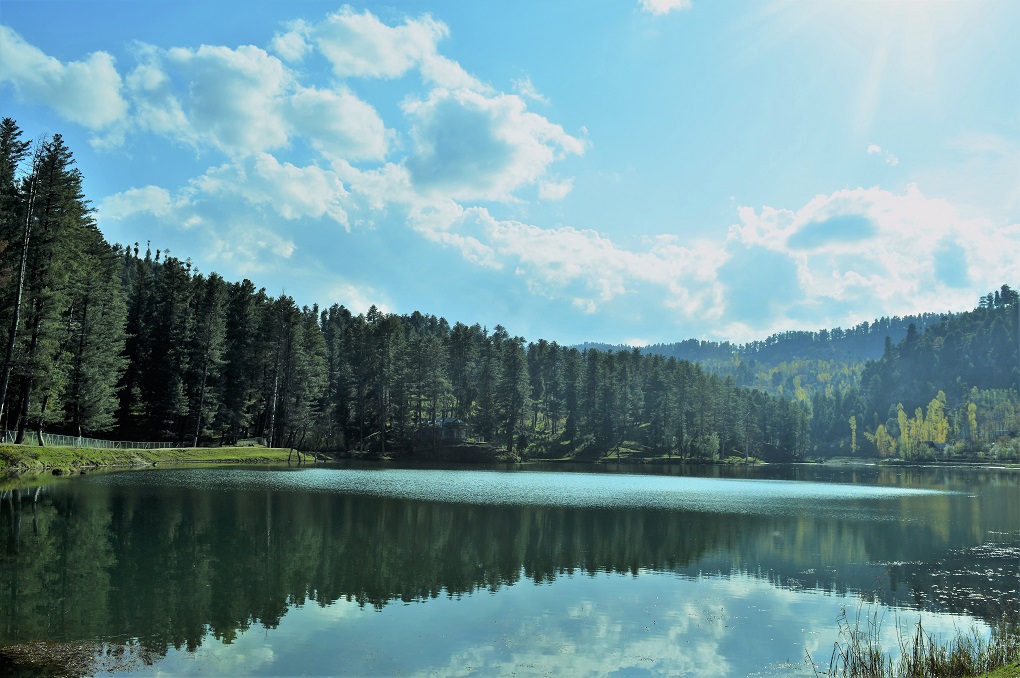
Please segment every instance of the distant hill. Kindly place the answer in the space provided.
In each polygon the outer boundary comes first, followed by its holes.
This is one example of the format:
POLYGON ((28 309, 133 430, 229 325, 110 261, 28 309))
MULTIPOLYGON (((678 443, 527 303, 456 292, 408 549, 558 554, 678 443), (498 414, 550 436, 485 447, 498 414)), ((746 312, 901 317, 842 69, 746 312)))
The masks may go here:
POLYGON ((901 341, 887 347, 880 359, 868 365, 862 375, 862 389, 870 395, 872 407, 880 416, 900 402, 907 410, 926 405, 942 390, 951 405, 968 399, 972 389, 1007 391, 1018 388, 1020 369, 1018 362, 1018 324, 1016 308, 1019 294, 1004 284, 1001 289, 982 298, 978 307, 971 311, 945 317, 925 328, 910 328, 901 341))
MULTIPOLYGON (((917 332, 951 318, 952 314, 925 313, 920 315, 884 317, 846 329, 836 328, 813 331, 790 331, 771 335, 765 339, 742 344, 692 339, 671 343, 655 344, 638 348, 644 355, 657 355, 697 363, 710 372, 723 376, 732 376, 739 385, 752 387, 807 402, 815 392, 830 387, 844 392, 859 385, 861 372, 867 362, 881 358, 888 342, 894 345, 905 339, 912 324, 917 332)), ((618 352, 634 350, 631 346, 586 342, 576 348, 618 352)))

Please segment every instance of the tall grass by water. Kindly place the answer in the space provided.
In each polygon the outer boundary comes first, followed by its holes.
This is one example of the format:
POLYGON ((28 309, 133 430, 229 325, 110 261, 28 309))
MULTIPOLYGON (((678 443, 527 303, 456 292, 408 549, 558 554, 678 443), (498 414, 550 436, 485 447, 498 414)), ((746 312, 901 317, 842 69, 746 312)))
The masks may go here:
POLYGON ((1020 676, 1020 627, 1015 620, 1002 619, 987 637, 975 627, 969 631, 958 630, 953 637, 943 640, 926 630, 920 618, 909 633, 898 632, 898 656, 886 651, 881 644, 882 618, 877 610, 867 613, 860 607, 852 620, 844 607, 839 620, 839 637, 835 643, 827 671, 822 671, 809 655, 808 659, 815 668, 815 674, 846 678, 899 677, 1002 676, 1020 676))

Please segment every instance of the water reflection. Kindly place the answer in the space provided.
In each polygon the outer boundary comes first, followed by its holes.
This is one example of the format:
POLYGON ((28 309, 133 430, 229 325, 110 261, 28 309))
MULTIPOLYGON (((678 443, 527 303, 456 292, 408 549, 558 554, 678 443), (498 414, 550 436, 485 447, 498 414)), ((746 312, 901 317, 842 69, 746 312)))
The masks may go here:
MULTIPOLYGON (((0 644, 42 640, 136 641, 154 652, 206 649, 172 660, 190 662, 230 645, 229 659, 280 671, 279 656, 319 642, 334 651, 321 661, 337 662, 335 643, 320 636, 345 619, 345 635, 365 643, 399 633, 401 653, 351 652, 344 669, 356 673, 413 672, 427 666, 446 674, 475 666, 520 671, 536 650, 582 672, 589 660, 672 672, 729 666, 746 652, 733 643, 766 642, 769 633, 785 637, 794 663, 822 619, 831 626, 839 606, 819 597, 854 596, 912 609, 965 614, 992 622, 1017 602, 1020 495, 1017 474, 876 472, 868 487, 816 483, 583 474, 376 472, 355 469, 282 472, 231 469, 139 472, 74 479, 31 492, 9 491, 2 502, 0 580, 0 644), (286 614, 291 622, 275 641, 241 652, 255 624, 275 630, 286 614), (446 633, 466 635, 452 655, 435 636, 446 633), (601 654, 588 651, 592 643, 605 645, 601 654), (281 641, 296 632, 295 647, 281 641), (478 494, 499 501, 472 502, 478 494), (429 606, 400 605, 428 599, 429 606), (527 630, 542 629, 540 641, 527 630)), ((843 474, 823 480, 846 482, 843 474)))

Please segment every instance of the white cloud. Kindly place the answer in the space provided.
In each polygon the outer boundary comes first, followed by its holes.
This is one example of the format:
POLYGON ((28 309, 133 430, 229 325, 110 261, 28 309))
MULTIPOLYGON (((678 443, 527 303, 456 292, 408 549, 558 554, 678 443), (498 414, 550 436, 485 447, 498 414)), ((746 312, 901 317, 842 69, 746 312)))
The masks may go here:
POLYGON ((240 224, 229 228, 209 232, 210 240, 207 251, 209 259, 213 262, 222 262, 238 274, 245 276, 269 270, 273 267, 273 259, 289 259, 295 251, 295 246, 292 240, 282 237, 268 228, 240 224))
POLYGON ((723 240, 681 244, 672 236, 651 237, 638 246, 625 246, 595 231, 568 227, 548 228, 493 217, 485 207, 465 207, 452 200, 416 211, 408 223, 425 237, 459 251, 467 261, 493 269, 509 269, 519 276, 532 294, 565 301, 587 314, 613 309, 646 320, 665 311, 679 324, 708 321, 708 335, 742 341, 806 325, 845 326, 880 316, 969 308, 975 303, 973 289, 993 289, 1020 276, 1020 224, 1004 225, 965 217, 948 201, 926 197, 913 185, 900 194, 876 188, 849 189, 815 197, 800 209, 739 208, 740 221, 723 240))
POLYGON ((345 7, 313 27, 312 32, 317 46, 330 62, 336 74, 342 77, 391 78, 400 77, 421 62, 426 53, 434 52, 436 43, 449 34, 445 25, 428 17, 418 20, 406 20, 404 25, 393 27, 385 25, 369 12, 357 13, 350 7, 345 7))
POLYGON ((524 98, 538 103, 549 104, 548 98, 538 92, 529 78, 515 79, 512 84, 514 91, 524 98))
POLYGON ((427 238, 458 250, 465 259, 479 265, 495 269, 512 266, 516 274, 525 279, 532 293, 550 298, 567 300, 587 314, 595 313, 605 304, 636 297, 639 290, 651 289, 651 306, 711 316, 717 293, 712 284, 713 267, 720 257, 699 249, 681 248, 666 238, 652 240, 642 252, 622 248, 605 236, 594 231, 564 227, 548 229, 515 221, 495 219, 485 208, 463 207, 451 201, 415 212, 408 222, 427 238))
POLYGON ((165 189, 152 185, 141 188, 133 188, 107 197, 98 205, 98 217, 100 221, 108 219, 113 220, 122 220, 138 213, 150 213, 155 216, 159 217, 167 215, 171 209, 171 201, 169 192, 165 189))
POLYGON ((553 181, 541 181, 539 184, 539 197, 544 200, 554 201, 561 200, 567 196, 573 188, 573 179, 567 179, 559 182, 553 181))
POLYGON ((122 80, 115 67, 113 57, 105 52, 93 52, 83 61, 61 62, 26 42, 17 32, 6 26, 0 24, 0 83, 10 83, 19 99, 28 103, 49 106, 66 119, 92 130, 101 130, 121 121, 128 111, 128 105, 122 95, 122 80))
POLYGON ((916 186, 899 194, 877 188, 845 190, 818 196, 797 211, 769 208, 740 210, 741 224, 732 227, 728 249, 731 258, 748 249, 781 270, 785 261, 785 271, 795 279, 795 289, 761 291, 762 297, 780 301, 776 321, 786 329, 798 325, 797 313, 811 307, 823 315, 827 305, 836 309, 829 322, 846 322, 838 316, 846 312, 861 321, 881 315, 898 315, 936 310, 963 309, 974 306, 973 289, 991 289, 1020 276, 1020 224, 1005 225, 962 216, 953 203, 925 196, 916 186))
POLYGON ((388 163, 377 169, 361 170, 342 160, 334 160, 334 168, 341 179, 348 183, 352 192, 369 208, 383 214, 390 204, 423 206, 413 187, 409 173, 403 165, 388 163))
POLYGON ((144 61, 128 74, 126 82, 134 107, 135 124, 141 129, 184 140, 192 144, 197 143, 197 135, 193 130, 183 109, 180 99, 175 95, 173 82, 159 64, 157 51, 150 47, 141 47, 140 51, 144 61))
POLYGON ((464 259, 477 265, 492 269, 502 268, 502 264, 496 259, 496 254, 492 247, 484 242, 488 237, 486 230, 489 222, 484 218, 488 214, 482 210, 468 210, 453 201, 448 200, 416 208, 411 211, 408 221, 409 225, 430 240, 458 250, 464 259))
POLYGON ((415 68, 419 69, 424 79, 440 86, 455 88, 466 87, 481 90, 486 89, 455 62, 438 54, 437 43, 450 34, 447 26, 427 15, 416 19, 406 18, 403 25, 388 26, 368 11, 359 13, 347 6, 316 25, 302 27, 304 31, 328 60, 338 77, 383 78, 398 78, 415 68))
POLYGON ((875 144, 870 144, 867 148, 867 155, 879 155, 887 165, 894 167, 899 164, 899 160, 895 155, 888 151, 883 151, 882 147, 875 144))
POLYGON ((325 298, 332 303, 340 303, 353 313, 366 313, 373 304, 380 311, 384 313, 390 313, 389 305, 381 301, 383 296, 378 290, 368 287, 345 282, 334 284, 328 288, 325 298))
POLYGON ((312 47, 307 40, 309 26, 304 22, 300 20, 291 23, 289 32, 276 34, 271 43, 272 50, 284 60, 290 62, 301 61, 307 53, 311 51, 312 47))
POLYGON ((510 200, 515 189, 538 182, 551 163, 570 154, 582 154, 585 148, 585 142, 565 133, 561 127, 536 114, 529 112, 520 96, 504 94, 490 97, 473 91, 435 89, 425 101, 411 100, 404 104, 404 112, 412 122, 412 135, 416 144, 406 164, 414 185, 425 194, 441 195, 460 200, 510 200))
POLYGON ((303 137, 325 157, 355 160, 378 160, 385 157, 392 134, 388 131, 375 109, 342 86, 330 89, 299 86, 294 74, 275 57, 256 47, 244 46, 234 50, 223 47, 203 46, 196 50, 176 48, 163 52, 151 47, 141 48, 142 61, 126 79, 134 99, 138 127, 169 136, 195 146, 209 145, 231 156, 241 157, 287 146, 293 137, 303 137))
POLYGON ((374 108, 356 96, 344 86, 329 90, 301 87, 287 101, 287 116, 295 131, 311 140, 312 145, 326 157, 353 160, 382 160, 386 157, 390 136, 381 118, 374 108))
POLYGON ((227 199, 233 196, 241 197, 247 204, 267 208, 288 221, 303 218, 327 218, 347 228, 348 218, 343 204, 348 195, 336 173, 314 166, 302 167, 280 162, 270 154, 262 153, 241 163, 229 164, 208 170, 205 175, 194 181, 192 189, 198 194, 191 199, 227 199))
POLYGON ((234 50, 226 47, 203 45, 197 49, 173 48, 165 53, 166 65, 182 77, 187 95, 181 102, 191 126, 190 135, 200 138, 229 155, 241 155, 282 147, 288 142, 288 131, 283 108, 283 99, 292 84, 292 76, 279 59, 254 46, 241 46, 234 50))
POLYGON ((174 138, 197 147, 211 146, 230 156, 238 157, 287 147, 295 138, 304 138, 326 158, 356 161, 384 159, 394 135, 386 127, 376 110, 343 85, 327 88, 305 87, 298 82, 298 77, 277 58, 256 47, 244 46, 234 49, 204 45, 196 50, 177 48, 164 52, 150 46, 139 47, 140 64, 128 75, 127 83, 133 97, 138 127, 174 138))
POLYGON ((639 0, 639 5, 643 11, 657 15, 664 15, 674 11, 688 9, 692 7, 692 0, 639 0))

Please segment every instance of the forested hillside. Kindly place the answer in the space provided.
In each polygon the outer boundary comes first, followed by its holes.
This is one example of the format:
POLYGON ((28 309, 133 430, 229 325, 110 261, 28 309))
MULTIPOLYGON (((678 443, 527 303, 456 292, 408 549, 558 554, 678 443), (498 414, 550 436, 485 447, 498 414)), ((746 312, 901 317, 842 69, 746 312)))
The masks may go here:
POLYGON ((196 271, 189 262, 138 245, 112 246, 104 242, 81 190, 81 175, 59 135, 30 146, 13 120, 4 119, 0 133, 2 157, 2 322, 6 348, 0 404, 5 428, 15 430, 19 442, 38 430, 134 440, 161 440, 185 444, 232 443, 247 437, 265 438, 270 444, 320 450, 421 453, 435 447, 451 420, 474 440, 495 443, 511 458, 538 454, 598 457, 624 448, 630 453, 698 458, 750 454, 773 459, 795 459, 807 449, 807 407, 737 386, 733 380, 710 375, 689 362, 631 352, 576 350, 542 340, 531 344, 498 326, 490 330, 422 314, 392 315, 374 309, 357 316, 341 305, 300 307, 289 296, 272 297, 250 281, 232 282, 196 271))
POLYGON ((868 363, 861 373, 861 386, 828 397, 818 394, 812 399, 812 439, 815 446, 826 450, 841 449, 909 459, 918 459, 987 454, 997 458, 1020 458, 1017 388, 1020 383, 1020 327, 1018 293, 1006 285, 980 299, 979 306, 970 312, 951 315, 920 332, 912 324, 899 344, 887 340, 882 358, 868 363))
MULTIPOLYGON (((774 334, 762 340, 740 344, 692 339, 666 344, 656 344, 640 347, 642 354, 656 355, 694 362, 711 373, 724 377, 731 375, 738 384, 809 403, 817 391, 831 396, 835 389, 844 392, 859 385, 865 363, 881 358, 887 340, 897 343, 905 337, 911 325, 918 331, 947 318, 950 314, 927 313, 902 317, 883 317, 871 322, 863 322, 849 329, 835 328, 816 331, 792 331, 774 334)), ((631 347, 587 342, 581 347, 601 350, 630 350, 631 347)))
POLYGON ((917 458, 937 455, 991 453, 1016 456, 1017 294, 1006 286, 984 298, 974 312, 949 316, 884 319, 848 330, 789 333, 744 346, 693 341, 639 350, 563 346, 544 340, 529 342, 498 325, 490 329, 423 314, 352 313, 342 305, 300 306, 289 296, 272 297, 250 280, 231 282, 157 249, 107 244, 98 230, 71 153, 59 135, 30 144, 12 119, 0 122, 0 335, 5 350, 0 385, 0 428, 13 430, 19 443, 37 431, 194 445, 232 443, 251 437, 305 450, 429 455, 448 434, 511 458, 552 457, 599 458, 607 454, 694 459, 751 455, 770 460, 793 460, 808 454, 876 454, 917 458), (882 353, 872 355, 882 333, 882 353))

